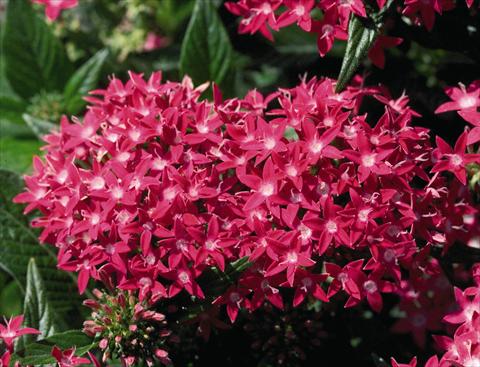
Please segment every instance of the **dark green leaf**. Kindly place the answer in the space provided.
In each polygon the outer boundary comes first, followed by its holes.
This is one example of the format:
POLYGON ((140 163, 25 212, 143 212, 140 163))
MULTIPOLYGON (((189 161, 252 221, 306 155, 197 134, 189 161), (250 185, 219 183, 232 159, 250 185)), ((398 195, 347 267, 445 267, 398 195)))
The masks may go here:
POLYGON ((17 282, 12 280, 4 286, 0 283, 0 315, 5 315, 3 316, 9 317, 20 314, 22 311, 22 294, 20 290, 17 282))
POLYGON ((375 39, 378 34, 378 28, 373 22, 367 26, 368 21, 361 20, 356 16, 352 15, 349 25, 349 36, 346 49, 337 83, 336 90, 337 92, 341 92, 348 83, 363 60, 366 56, 375 39))
POLYGON ((52 357, 51 352, 54 345, 64 350, 72 347, 76 347, 76 355, 80 356, 86 353, 93 347, 92 340, 79 330, 71 330, 61 333, 55 334, 47 338, 29 344, 15 353, 12 357, 11 366, 13 362, 18 361, 23 365, 39 365, 54 364, 56 360, 52 357))
POLYGON ((102 68, 108 56, 108 50, 100 50, 75 72, 69 80, 64 91, 65 105, 65 109, 68 114, 75 114, 79 113, 86 103, 82 98, 87 95, 87 93, 95 88, 99 80, 102 68))
POLYGON ((24 124, 22 117, 22 113, 26 110, 26 103, 20 100, 13 98, 9 96, 0 96, 0 120, 6 120, 12 123, 19 124, 24 124))
POLYGON ((35 258, 36 264, 46 285, 47 296, 56 312, 60 313, 70 310, 74 302, 78 302, 77 290, 71 274, 59 271, 56 267, 56 256, 50 246, 39 244, 35 233, 29 228, 28 219, 22 212, 22 206, 12 203, 12 198, 22 190, 23 184, 19 176, 12 172, 0 168, 0 268, 10 274, 19 284, 24 293, 27 281, 26 277, 28 264, 31 258, 35 258))
MULTIPOLYGON (((24 324, 32 327, 40 331, 43 337, 48 337, 59 331, 61 322, 52 307, 48 298, 45 285, 34 258, 31 258, 28 264, 24 305, 24 324)), ((39 337, 36 335, 28 334, 21 337, 18 342, 17 347, 21 349, 26 345, 35 341, 39 337)))
POLYGON ((48 121, 43 120, 27 114, 23 114, 23 118, 27 124, 33 132, 38 138, 42 138, 45 135, 49 133, 54 129, 57 128, 58 130, 58 126, 48 121))
POLYGON ((227 33, 224 26, 221 21, 214 6, 211 1, 197 0, 182 45, 180 60, 180 70, 182 74, 186 74, 190 76, 196 84, 202 83, 208 81, 213 81, 219 84, 224 80, 229 70, 232 63, 232 47, 227 33))
POLYGON ((14 91, 27 100, 41 90, 51 91, 56 90, 62 90, 65 82, 71 71, 71 65, 68 60, 62 45, 42 18, 38 17, 34 12, 29 0, 12 0, 8 2, 3 48, 5 59, 5 73, 14 91))

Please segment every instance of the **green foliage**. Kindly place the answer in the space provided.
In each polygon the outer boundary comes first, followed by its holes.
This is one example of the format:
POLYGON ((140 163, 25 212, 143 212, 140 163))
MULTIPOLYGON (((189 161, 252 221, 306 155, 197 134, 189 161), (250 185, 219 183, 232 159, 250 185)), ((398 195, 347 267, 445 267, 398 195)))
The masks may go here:
POLYGON ((50 91, 62 89, 67 78, 71 71, 71 67, 62 45, 45 22, 35 14, 28 0, 16 0, 8 2, 7 15, 3 45, 5 56, 5 73, 14 91, 27 100, 42 90, 50 91))
POLYGON ((103 49, 99 51, 74 73, 67 83, 64 92, 64 99, 65 111, 69 114, 78 114, 85 105, 83 97, 87 95, 89 91, 93 90, 96 86, 99 80, 102 68, 108 56, 108 50, 103 49))
POLYGON ((182 74, 188 74, 193 80, 197 84, 207 81, 212 81, 221 85, 227 76, 231 67, 233 50, 227 33, 217 13, 217 11, 211 1, 197 0, 182 44, 180 60, 180 70, 182 74))
MULTIPOLYGON (((43 337, 48 337, 56 333, 60 328, 58 315, 52 307, 48 298, 46 290, 46 286, 39 271, 34 258, 31 258, 28 264, 24 305, 24 324, 34 328, 40 331, 43 337)), ((37 335, 28 334, 21 337, 18 342, 17 348, 21 348, 37 339, 37 335)))
POLYGON ((40 153, 39 148, 41 147, 42 143, 36 139, 17 139, 10 137, 0 137, 0 168, 10 170, 19 173, 24 173, 28 172, 31 166, 32 156, 40 153))
POLYGON ((376 38, 378 34, 378 28, 374 25, 367 26, 356 16, 352 16, 349 25, 349 36, 346 49, 338 79, 336 90, 338 92, 342 91, 348 83, 358 68, 361 62, 363 61, 376 38))
POLYGON ((43 120, 35 117, 28 114, 23 114, 23 118, 26 123, 37 137, 40 138, 46 134, 50 133, 51 131, 57 127, 58 126, 48 121, 43 120))

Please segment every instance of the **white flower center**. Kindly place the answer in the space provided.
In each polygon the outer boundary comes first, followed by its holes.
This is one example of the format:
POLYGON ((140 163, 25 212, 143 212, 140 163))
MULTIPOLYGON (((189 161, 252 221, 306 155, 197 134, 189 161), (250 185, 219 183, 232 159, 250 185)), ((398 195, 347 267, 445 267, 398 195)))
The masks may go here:
POLYGON ((462 165, 463 161, 462 157, 460 155, 456 154, 452 154, 450 158, 450 161, 452 165, 457 167, 461 165, 462 165))
POLYGON ((292 264, 297 262, 298 261, 298 257, 297 253, 293 252, 288 252, 290 253, 287 253, 286 259, 288 263, 292 263, 292 264))
POLYGON ((187 272, 183 271, 181 271, 180 273, 179 271, 178 277, 179 281, 184 284, 188 283, 190 280, 190 278, 187 272))
POLYGON ((90 188, 94 190, 100 190, 104 188, 105 184, 105 180, 101 177, 94 177, 90 182, 90 188))
POLYGON ((274 185, 270 183, 264 183, 260 188, 260 192, 263 196, 268 197, 274 194, 274 185))
POLYGON ((337 225, 334 221, 330 220, 326 223, 326 228, 329 233, 336 233, 338 229, 337 225))
POLYGON ((458 102, 461 109, 466 109, 474 107, 477 103, 477 99, 475 97, 466 95, 466 96, 460 98, 458 102))
POLYGON ((266 138, 264 141, 264 145, 267 150, 271 150, 276 146, 276 142, 274 138, 266 138))
POLYGON ((375 165, 376 161, 376 155, 374 154, 367 154, 362 156, 362 165, 366 167, 371 167, 375 165))
POLYGON ((367 280, 363 285, 364 290, 368 293, 370 294, 375 293, 378 289, 377 284, 372 280, 367 280))

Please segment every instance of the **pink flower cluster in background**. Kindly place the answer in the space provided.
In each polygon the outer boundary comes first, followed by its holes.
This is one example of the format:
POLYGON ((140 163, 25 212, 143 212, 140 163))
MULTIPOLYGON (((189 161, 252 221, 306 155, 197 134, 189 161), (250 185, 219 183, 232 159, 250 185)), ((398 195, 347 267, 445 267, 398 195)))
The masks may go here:
MULTIPOLYGON (((480 264, 476 264, 472 270, 474 280, 476 285, 468 288, 463 291, 455 287, 456 311, 444 317, 443 321, 457 327, 455 332, 453 338, 441 335, 434 335, 433 337, 440 350, 444 353, 440 359, 436 355, 431 357, 424 366, 427 367, 467 367, 480 365, 480 264)), ((408 364, 399 364, 392 357, 392 367, 400 367, 404 366, 417 367, 417 362, 416 357, 408 364)))
POLYGON ((147 80, 132 72, 126 84, 113 77, 107 89, 94 91, 84 120, 63 118, 59 131, 46 136, 45 159, 34 159, 34 174, 25 177, 26 189, 14 201, 28 204, 25 211, 38 210, 41 214, 31 224, 43 229, 39 240, 58 246, 58 268, 78 273, 79 292, 84 291, 90 278, 101 280, 101 274, 109 274, 114 285, 123 290, 138 291, 138 299, 153 302, 185 292, 202 300, 206 296, 199 279, 206 269, 215 267, 222 271, 233 262, 246 256, 252 264, 226 292, 214 300, 214 304, 224 305, 233 323, 240 309, 255 310, 266 300, 281 310, 284 306, 283 288, 294 288, 294 307, 311 297, 325 301, 346 299, 345 308, 365 302, 376 312, 382 311, 383 293, 394 293, 400 297, 400 306, 409 317, 400 320, 393 330, 412 333, 421 345, 427 330, 436 330, 451 303, 452 289, 431 251, 446 253, 452 245, 477 247, 479 240, 479 207, 474 205, 466 183, 466 165, 480 162, 480 155, 468 153, 467 131, 460 136, 454 148, 437 138, 438 147, 431 147, 429 130, 409 124, 418 114, 409 107, 406 95, 394 100, 384 88, 362 87, 357 77, 356 85, 339 94, 334 93, 335 81, 328 79, 302 81, 298 86, 265 96, 254 90, 242 98, 224 100, 215 86, 213 102, 198 99, 207 86, 193 87, 189 77, 178 83, 161 81, 161 73, 155 73, 147 80), (375 100, 385 107, 382 116, 373 117, 359 111, 364 98, 375 100))
MULTIPOLYGON (((284 27, 295 24, 305 31, 314 33, 318 35, 317 42, 319 52, 321 56, 325 56, 332 47, 335 39, 344 40, 348 39, 348 28, 350 16, 354 15, 365 19, 372 11, 376 12, 381 11, 390 3, 385 0, 377 0, 377 7, 373 10, 365 1, 359 0, 271 0, 238 0, 225 3, 225 5, 230 12, 242 18, 238 27, 240 34, 253 34, 259 32, 273 42, 272 30, 277 31, 284 27), (314 15, 315 11, 320 11, 322 15, 319 21, 318 14, 314 15)), ((429 31, 434 27, 435 15, 453 9, 456 5, 451 1, 425 0, 406 0, 398 3, 398 8, 401 13, 409 18, 417 25, 423 24, 429 31)), ((374 45, 374 50, 368 54, 373 63, 379 67, 383 68, 384 62, 383 49, 393 47, 402 42, 401 38, 382 36, 377 39, 374 45)), ((473 0, 466 0, 468 8, 473 5, 473 0)), ((395 0, 392 6, 397 6, 395 0)))

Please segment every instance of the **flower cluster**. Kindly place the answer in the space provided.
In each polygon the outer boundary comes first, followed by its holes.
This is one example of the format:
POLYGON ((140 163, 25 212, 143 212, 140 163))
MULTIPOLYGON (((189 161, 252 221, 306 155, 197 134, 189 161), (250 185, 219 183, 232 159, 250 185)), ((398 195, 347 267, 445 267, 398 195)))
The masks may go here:
POLYGON ((92 319, 84 322, 84 332, 88 335, 95 337, 103 354, 102 361, 112 358, 119 358, 125 366, 130 366, 142 361, 151 367, 157 361, 167 365, 171 364, 168 353, 164 348, 166 338, 172 333, 166 327, 165 315, 150 309, 150 305, 145 301, 141 302, 130 292, 121 291, 114 295, 105 294, 96 288, 93 292, 97 299, 87 299, 84 304, 93 310, 92 319))
POLYGON ((22 325, 24 318, 22 314, 18 316, 13 316, 8 321, 5 317, 4 321, 4 325, 0 323, 0 347, 4 347, 5 349, 0 357, 0 367, 5 367, 9 366, 10 362, 11 356, 14 350, 14 341, 18 338, 24 335, 31 334, 41 334, 38 330, 31 328, 27 327, 23 328, 22 325))
MULTIPOLYGON (((443 321, 449 324, 458 326, 452 338, 440 335, 433 336, 437 345, 444 353, 440 359, 435 355, 428 360, 425 367, 440 367, 459 366, 463 367, 480 365, 480 264, 476 264, 472 269, 473 275, 476 285, 468 288, 463 291, 455 287, 456 311, 444 317, 443 321)), ((399 364, 392 358, 392 367, 407 366, 416 367, 417 361, 415 357, 409 364, 399 364)))
MULTIPOLYGON (((320 55, 324 56, 332 47, 335 39, 346 40, 348 36, 349 19, 352 14, 365 19, 371 12, 384 12, 395 1, 377 0, 376 6, 361 0, 262 0, 238 0, 224 4, 230 12, 242 18, 239 25, 239 33, 243 34, 247 33, 252 34, 259 32, 269 40, 274 40, 271 31, 278 31, 282 28, 295 23, 304 31, 318 34, 317 42, 320 55), (322 13, 320 21, 316 12, 322 13)), ((407 0, 397 5, 400 12, 417 24, 423 24, 429 31, 434 27, 435 15, 454 8, 453 2, 432 0, 407 0)), ((377 39, 369 56, 374 64, 382 68, 384 64, 383 49, 393 47, 401 43, 402 39, 394 37, 381 36, 377 39)), ((474 0, 466 0, 468 7, 472 6, 474 0)))
POLYGON ((480 80, 476 80, 467 87, 460 83, 459 82, 459 87, 448 87, 445 91, 451 100, 441 105, 436 109, 435 113, 444 113, 450 111, 456 111, 464 120, 473 125, 473 129, 469 131, 467 138, 467 144, 474 144, 480 142, 480 80))
POLYGON ((240 309, 257 310, 265 301, 282 310, 287 296, 283 288, 292 288, 292 306, 298 306, 308 298, 324 301, 345 296, 347 308, 366 303, 377 313, 382 309, 384 292, 401 295, 403 304, 436 303, 425 291, 436 281, 443 287, 438 264, 431 252, 447 252, 455 242, 473 246, 480 236, 479 211, 465 185, 467 162, 479 162, 480 155, 467 152, 467 131, 460 136, 453 150, 442 139, 437 139, 438 147, 431 147, 428 129, 410 125, 412 118, 419 115, 409 107, 406 95, 394 100, 384 88, 355 85, 338 94, 334 92, 335 82, 329 79, 302 81, 298 86, 265 96, 254 90, 242 98, 224 100, 219 90, 214 86, 214 102, 198 100, 206 85, 194 88, 187 77, 181 83, 161 82, 161 73, 155 73, 147 80, 132 72, 126 85, 114 77, 107 89, 94 91, 84 120, 62 118, 60 130, 46 136, 45 160, 34 158, 34 174, 25 177, 26 191, 15 198, 16 202, 27 203, 26 212, 37 209, 42 214, 33 220, 32 226, 44 228, 39 240, 58 246, 58 268, 78 273, 79 292, 84 292, 90 278, 101 280, 101 272, 111 274, 116 288, 138 292, 139 301, 153 302, 185 292, 197 299, 205 298, 202 275, 214 266, 221 272, 231 263, 246 256, 251 264, 213 304, 225 306, 233 323, 240 309), (383 112, 377 117, 359 112, 363 98, 375 99, 383 112))

